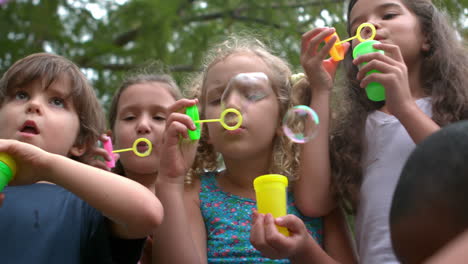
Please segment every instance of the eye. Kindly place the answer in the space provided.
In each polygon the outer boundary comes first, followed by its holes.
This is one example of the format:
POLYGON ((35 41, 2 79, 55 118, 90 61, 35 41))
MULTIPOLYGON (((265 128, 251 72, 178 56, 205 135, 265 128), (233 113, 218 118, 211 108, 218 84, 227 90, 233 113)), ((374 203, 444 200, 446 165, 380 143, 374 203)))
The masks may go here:
POLYGON ((122 119, 122 120, 127 121, 131 121, 135 119, 136 119, 136 117, 132 115, 126 115, 128 116, 124 116, 122 119))
POLYGON ((18 100, 25 100, 29 99, 29 95, 25 92, 23 91, 19 91, 15 93, 15 99, 18 100))
POLYGON ((264 93, 260 92, 253 92, 255 93, 251 93, 247 94, 246 98, 250 101, 254 102, 259 101, 266 97, 266 95, 264 93))
POLYGON ((389 20, 397 16, 397 14, 395 13, 388 13, 384 14, 382 18, 385 20, 389 20))
POLYGON ((51 104, 58 107, 63 108, 65 107, 65 103, 63 99, 61 98, 55 97, 50 100, 50 102, 51 104))
POLYGON ((219 98, 214 98, 213 100, 212 98, 209 102, 210 105, 219 105, 221 101, 221 99, 219 98))
POLYGON ((166 119, 166 117, 161 115, 157 115, 153 117, 153 120, 160 121, 165 121, 166 119))

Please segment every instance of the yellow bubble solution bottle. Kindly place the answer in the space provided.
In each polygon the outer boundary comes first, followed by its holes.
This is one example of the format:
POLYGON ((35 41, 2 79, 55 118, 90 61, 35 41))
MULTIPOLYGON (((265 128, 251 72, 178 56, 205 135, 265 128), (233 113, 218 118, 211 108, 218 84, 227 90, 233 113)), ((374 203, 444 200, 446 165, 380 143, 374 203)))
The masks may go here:
POLYGON ((11 157, 11 156, 5 153, 0 153, 0 191, 2 191, 7 184, 13 179, 15 174, 16 174, 16 163, 11 157))
MULTIPOLYGON (((287 215, 287 194, 286 190, 288 185, 288 180, 285 176, 277 174, 268 174, 256 178, 253 183, 256 194, 257 205, 257 209, 259 213, 265 214, 270 213, 275 218, 287 215)), ((277 226, 279 232, 285 235, 285 236, 289 236, 289 231, 284 227, 277 226)))

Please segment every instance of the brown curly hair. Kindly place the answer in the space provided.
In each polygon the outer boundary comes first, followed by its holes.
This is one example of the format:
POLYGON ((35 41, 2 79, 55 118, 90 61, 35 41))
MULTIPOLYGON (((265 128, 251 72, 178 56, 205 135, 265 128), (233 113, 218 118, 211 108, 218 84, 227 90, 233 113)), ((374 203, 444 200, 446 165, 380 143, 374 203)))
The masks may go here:
MULTIPOLYGON (((185 89, 189 98, 199 98, 201 107, 200 112, 200 118, 204 119, 205 113, 205 103, 202 95, 206 92, 205 83, 207 73, 212 66, 234 54, 245 53, 254 55, 264 61, 266 65, 270 68, 273 76, 271 82, 279 104, 280 110, 280 116, 284 116, 286 112, 293 104, 298 103, 291 100, 291 94, 293 90, 303 90, 307 84, 302 84, 293 88, 290 81, 291 73, 290 66, 286 61, 275 55, 259 40, 251 36, 231 35, 225 41, 213 46, 206 55, 201 73, 192 76, 188 81, 188 87, 185 89)), ((299 147, 291 141, 284 135, 277 135, 274 139, 274 148, 272 160, 268 173, 275 173, 285 175, 292 181, 297 179, 297 172, 299 161, 299 147)), ((194 177, 200 177, 204 172, 217 170, 221 168, 221 157, 207 141, 208 137, 206 125, 204 125, 194 164, 191 171, 186 178, 187 183, 191 183, 194 177)))
MULTIPOLYGON (((467 87, 468 79, 468 54, 461 41, 457 40, 455 31, 446 19, 447 15, 440 11, 429 0, 402 0, 403 4, 417 16, 423 33, 429 41, 430 50, 424 53, 421 74, 425 78, 421 81, 425 93, 432 98, 433 120, 441 126, 464 119, 468 118, 468 91, 467 87)), ((341 100, 338 118, 333 120, 330 149, 333 183, 335 189, 348 210, 354 211, 358 202, 358 195, 362 180, 362 171, 361 162, 362 154, 365 149, 363 136, 366 119, 369 113, 382 107, 385 102, 373 102, 368 100, 355 77, 358 70, 356 66, 352 64, 351 48, 346 55, 344 63, 347 75, 347 85, 343 91, 345 100, 341 100)), ((350 17, 351 10, 358 0, 351 0, 348 9, 348 21, 350 17)), ((350 34, 350 26, 348 22, 348 32, 350 34)))

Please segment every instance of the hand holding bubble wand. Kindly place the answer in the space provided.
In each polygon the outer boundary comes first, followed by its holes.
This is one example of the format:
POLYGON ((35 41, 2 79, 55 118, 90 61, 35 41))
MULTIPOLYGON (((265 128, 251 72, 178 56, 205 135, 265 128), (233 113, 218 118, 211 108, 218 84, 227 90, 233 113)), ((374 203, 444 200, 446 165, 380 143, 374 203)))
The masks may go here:
MULTIPOLYGON (((353 50, 353 57, 355 60, 358 56, 370 53, 377 52, 384 54, 383 50, 380 50, 373 48, 373 45, 381 42, 374 40, 376 33, 376 29, 374 25, 370 23, 364 23, 359 26, 357 30, 356 35, 350 38, 340 41, 338 36, 336 32, 329 36, 324 39, 327 43, 333 35, 337 36, 337 41, 331 49, 329 53, 333 60, 339 61, 344 59, 344 49, 341 44, 345 42, 350 41, 357 38, 361 42, 353 50), (361 32, 364 28, 370 28, 371 34, 369 38, 363 39, 361 32)), ((373 82, 368 84, 365 88, 366 93, 369 99, 373 101, 381 101, 385 100, 385 90, 382 84, 375 82, 373 82)), ((365 74, 367 75, 379 72, 376 70, 372 70, 365 74)), ((365 65, 364 63, 359 66, 365 65)))
POLYGON ((106 166, 110 168, 114 168, 115 166, 115 159, 113 153, 117 153, 129 151, 133 151, 136 156, 141 157, 145 157, 150 155, 152 151, 152 145, 151 141, 145 138, 139 138, 135 140, 131 148, 120 149, 118 150, 113 150, 112 140, 108 136, 108 140, 103 143, 103 145, 104 149, 108 152, 111 157, 111 161, 106 161, 106 166), (143 142, 148 147, 146 151, 142 153, 138 151, 138 145, 143 142))
POLYGON ((361 42, 369 41, 374 39, 376 35, 376 29, 374 25, 370 23, 362 23, 358 28, 355 36, 349 38, 342 41, 340 41, 340 39, 336 32, 335 32, 331 35, 326 37, 325 40, 328 43, 333 36, 334 36, 338 37, 334 45, 331 49, 329 53, 332 58, 336 61, 340 61, 344 59, 344 49, 342 45, 343 43, 356 39, 356 38, 361 42), (370 28, 372 33, 371 34, 369 38, 365 39, 362 37, 361 32, 364 28, 370 28))
POLYGON ((188 130, 188 133, 191 140, 196 140, 200 139, 201 135, 201 123, 212 122, 220 122, 223 127, 227 130, 235 130, 239 128, 242 124, 243 118, 240 112, 236 109, 232 108, 228 108, 224 110, 221 114, 220 118, 216 119, 212 119, 200 120, 198 107, 195 105, 186 108, 186 114, 192 119, 195 124, 196 128, 195 130, 188 130), (227 115, 231 113, 237 115, 237 123, 231 126, 227 124, 225 120, 227 115))

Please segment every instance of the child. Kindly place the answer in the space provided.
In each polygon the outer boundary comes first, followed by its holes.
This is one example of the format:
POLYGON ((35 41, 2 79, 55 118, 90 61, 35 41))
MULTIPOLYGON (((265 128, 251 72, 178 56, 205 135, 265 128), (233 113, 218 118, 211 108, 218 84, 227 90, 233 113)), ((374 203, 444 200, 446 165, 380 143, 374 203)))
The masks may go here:
POLYGON ((140 74, 127 78, 117 91, 113 97, 109 112, 109 120, 112 131, 112 136, 115 149, 121 149, 130 147, 136 139, 143 137, 149 139, 153 145, 153 150, 150 156, 142 158, 137 156, 132 152, 122 152, 114 170, 114 172, 136 181, 142 184, 154 192, 154 188, 156 177, 158 172, 159 158, 161 155, 160 148, 166 123, 168 107, 175 103, 175 101, 181 98, 181 93, 176 83, 169 75, 163 74, 140 74))
MULTIPOLYGON (((158 172, 159 158, 161 155, 161 145, 166 123, 168 107, 175 103, 176 100, 181 98, 181 93, 176 83, 169 75, 163 74, 152 74, 142 73, 126 79, 114 95, 109 112, 109 116, 110 126, 112 130, 112 138, 115 149, 127 148, 132 145, 135 140, 142 137, 149 139, 154 147, 149 157, 137 157, 133 152, 122 152, 113 171, 118 174, 134 180, 145 186, 154 193, 155 183, 158 172)), ((151 263, 152 240, 149 236, 145 245, 141 263, 151 263)))
MULTIPOLYGON (((457 39, 454 31, 445 20, 444 16, 429 0, 351 0, 348 11, 348 30, 350 35, 355 35, 357 27, 364 22, 373 23, 377 32, 375 39, 383 43, 373 45, 378 49, 383 50, 386 54, 374 53, 366 54, 352 61, 351 56, 352 49, 348 50, 345 60, 348 81, 343 100, 339 105, 343 112, 337 116, 336 125, 331 133, 330 150, 326 136, 309 143, 315 145, 315 153, 331 153, 331 164, 325 155, 310 155, 311 159, 302 165, 302 169, 310 172, 310 177, 302 177, 298 185, 303 187, 296 192, 301 199, 297 206, 307 215, 315 215, 313 209, 318 198, 305 195, 320 180, 327 182, 333 177, 338 194, 357 208, 356 225, 356 237, 361 263, 396 263, 391 246, 388 225, 388 217, 392 195, 403 165, 415 145, 444 125, 467 118, 468 92, 466 85, 468 81, 468 62, 467 53, 457 39), (380 102, 369 101, 363 88, 370 82, 379 82, 385 87, 386 101, 380 102), (382 72, 365 75, 372 68, 382 72), (358 70, 357 65, 369 62, 358 70)), ((323 133, 328 134, 329 110, 332 73, 337 64, 323 63, 334 40, 320 50, 316 49, 326 36, 333 33, 334 29, 320 28, 306 33, 303 38, 303 48, 301 61, 309 80, 315 80, 311 87, 313 95, 311 105, 319 115, 323 133)), ((352 48, 359 44, 357 40, 352 42, 352 48)))
MULTIPOLYGON (((160 170, 156 185, 156 193, 166 208, 166 217, 162 225, 155 234, 159 239, 154 242, 154 256, 163 263, 248 263, 271 262, 252 247, 249 241, 252 213, 256 207, 253 180, 258 176, 269 173, 279 173, 287 176, 292 186, 297 175, 298 157, 298 148, 281 133, 280 120, 290 105, 289 95, 291 87, 289 79, 291 73, 287 64, 281 59, 268 52, 265 47, 256 40, 238 39, 232 38, 213 49, 202 74, 198 79, 202 83, 196 83, 194 95, 200 99, 200 109, 201 119, 219 119, 222 109, 221 95, 231 79, 241 73, 267 77, 268 81, 264 88, 266 93, 249 94, 249 86, 244 87, 245 97, 250 100, 248 111, 243 113, 243 124, 238 130, 227 131, 218 123, 210 123, 204 127, 198 153, 194 166, 194 173, 190 184, 184 190, 184 177, 190 165, 196 145, 192 142, 179 143, 179 135, 187 139, 187 129, 195 130, 194 124, 188 116, 177 112, 189 106, 196 104, 196 100, 181 100, 171 107, 172 113, 168 120, 162 150, 165 155, 161 157, 160 170), (218 166, 217 153, 221 153, 225 166, 224 171, 218 166)), ((322 237, 322 218, 304 218, 295 207, 291 191, 288 195, 288 211, 304 220, 307 229, 321 248, 328 239, 322 237)), ((234 108, 241 110, 242 101, 230 100, 223 102, 226 108, 234 108)), ((276 260, 277 263, 288 263, 288 260, 276 260)), ((333 250, 326 244, 326 250, 333 250)), ((329 230, 325 230, 325 237, 329 230)))
POLYGON ((64 58, 56 55, 41 53, 31 55, 15 63, 4 75, 0 81, 0 124, 3 128, 0 132, 0 152, 6 152, 16 160, 18 170, 12 184, 4 189, 5 199, 0 210, 0 231, 2 235, 0 254, 4 263, 109 263, 114 261, 135 263, 139 256, 141 245, 119 249, 113 248, 122 238, 129 239, 144 237, 155 229, 162 220, 163 211, 160 203, 148 189, 133 181, 99 169, 74 161, 91 149, 103 128, 104 116, 94 91, 76 65, 64 58))
POLYGON ((468 132, 468 121, 463 121, 448 126, 435 133, 420 143, 412 153, 404 166, 393 197, 390 214, 390 228, 393 247, 396 255, 402 263, 421 263, 431 257, 468 228, 468 217, 466 206, 468 199, 466 192, 468 188, 468 132))

